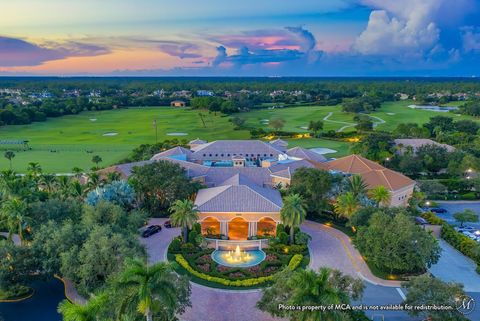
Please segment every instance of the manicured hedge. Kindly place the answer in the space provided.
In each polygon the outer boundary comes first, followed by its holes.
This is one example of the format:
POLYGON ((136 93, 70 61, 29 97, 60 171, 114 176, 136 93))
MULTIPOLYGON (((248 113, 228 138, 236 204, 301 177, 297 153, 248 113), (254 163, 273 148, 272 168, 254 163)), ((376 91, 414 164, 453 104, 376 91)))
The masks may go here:
MULTIPOLYGON (((239 280, 230 280, 218 277, 208 275, 204 273, 199 272, 193 269, 188 262, 183 256, 182 254, 175 254, 175 259, 177 263, 190 273, 195 276, 204 280, 221 284, 225 286, 240 287, 246 287, 258 285, 273 280, 274 275, 267 276, 263 277, 254 278, 239 280)), ((295 270, 299 266, 303 259, 303 255, 297 254, 292 257, 287 267, 288 269, 295 270)))
POLYGON ((448 243, 459 251, 473 260, 477 263, 477 271, 479 271, 480 259, 480 253, 479 249, 480 245, 476 241, 471 239, 459 232, 458 232, 449 224, 435 215, 435 214, 431 212, 427 212, 421 215, 431 224, 436 225, 442 225, 441 233, 441 237, 448 243))

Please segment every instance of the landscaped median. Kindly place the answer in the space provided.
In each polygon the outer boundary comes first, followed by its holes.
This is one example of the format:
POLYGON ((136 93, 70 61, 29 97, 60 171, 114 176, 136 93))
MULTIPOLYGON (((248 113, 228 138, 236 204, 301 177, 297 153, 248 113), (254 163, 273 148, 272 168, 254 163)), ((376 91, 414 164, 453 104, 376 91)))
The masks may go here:
MULTIPOLYGON (((262 277, 245 279, 231 280, 215 276, 211 276, 201 272, 199 272, 192 268, 188 262, 183 256, 182 254, 175 254, 175 261, 187 271, 193 275, 201 279, 211 282, 218 283, 225 286, 236 287, 249 287, 259 285, 273 280, 274 274, 267 276, 262 277)), ((285 267, 293 271, 299 267, 303 259, 303 254, 295 254, 291 259, 287 267, 285 267)))

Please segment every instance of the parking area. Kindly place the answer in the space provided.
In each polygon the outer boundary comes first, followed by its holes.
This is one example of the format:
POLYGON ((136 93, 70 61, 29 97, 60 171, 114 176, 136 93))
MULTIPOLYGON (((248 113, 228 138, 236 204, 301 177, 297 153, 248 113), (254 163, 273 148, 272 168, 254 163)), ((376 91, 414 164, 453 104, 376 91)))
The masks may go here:
POLYGON ((442 253, 439 262, 431 267, 429 270, 434 276, 444 281, 451 282, 455 282, 463 284, 466 292, 480 292, 480 276, 476 271, 476 265, 473 261, 462 254, 443 240, 438 240, 442 249, 442 253))
POLYGON ((149 220, 149 225, 161 225, 163 230, 147 238, 140 238, 140 242, 145 246, 148 254, 149 263, 155 263, 165 261, 166 257, 167 249, 173 238, 180 235, 180 228, 167 228, 163 227, 164 222, 168 220, 168 218, 153 218, 149 220))

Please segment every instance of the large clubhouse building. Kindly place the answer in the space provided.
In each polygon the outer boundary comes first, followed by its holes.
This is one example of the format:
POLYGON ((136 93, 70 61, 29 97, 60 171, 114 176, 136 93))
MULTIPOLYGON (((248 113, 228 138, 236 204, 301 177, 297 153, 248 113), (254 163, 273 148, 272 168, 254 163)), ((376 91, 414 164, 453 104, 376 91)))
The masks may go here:
POLYGON ((191 179, 202 183, 205 187, 196 194, 195 204, 199 212, 199 219, 204 233, 225 235, 232 239, 242 240, 253 236, 274 233, 277 224, 281 222, 280 213, 282 206, 282 199, 277 187, 288 186, 295 171, 303 167, 316 168, 346 175, 359 174, 369 189, 383 184, 391 193, 391 206, 405 206, 413 192, 415 182, 407 177, 360 156, 352 155, 338 159, 328 160, 324 156, 310 150, 299 147, 288 149, 288 143, 279 139, 269 142, 257 140, 221 140, 209 142, 198 139, 189 142, 189 148, 177 147, 156 154, 148 161, 116 165, 102 170, 103 173, 116 171, 124 178, 129 178, 134 167, 162 160, 179 164, 191 179))

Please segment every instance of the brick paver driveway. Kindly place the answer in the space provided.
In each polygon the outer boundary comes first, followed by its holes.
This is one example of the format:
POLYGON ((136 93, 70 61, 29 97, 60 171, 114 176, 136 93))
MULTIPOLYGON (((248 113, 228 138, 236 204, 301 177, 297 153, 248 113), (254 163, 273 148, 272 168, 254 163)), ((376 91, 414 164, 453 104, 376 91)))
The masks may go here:
MULTIPOLYGON (((230 291, 210 288, 192 283, 192 306, 181 316, 181 320, 190 321, 261 321, 278 320, 256 308, 256 303, 261 297, 261 290, 244 290, 230 291)), ((313 236, 309 246, 311 258, 310 268, 316 270, 322 266, 326 266, 338 269, 344 273, 363 278, 374 284, 391 286, 399 286, 396 282, 381 280, 372 276, 358 252, 354 249, 346 235, 334 229, 318 223, 307 221, 301 226, 302 230, 313 236)), ((180 234, 180 228, 168 229, 163 228, 161 232, 149 238, 142 239, 142 243, 146 246, 150 262, 153 263, 166 260, 166 252, 169 244, 174 237, 180 234)), ((152 219, 149 224, 162 224, 167 219, 152 219)), ((392 288, 390 292, 396 290, 392 288)))

